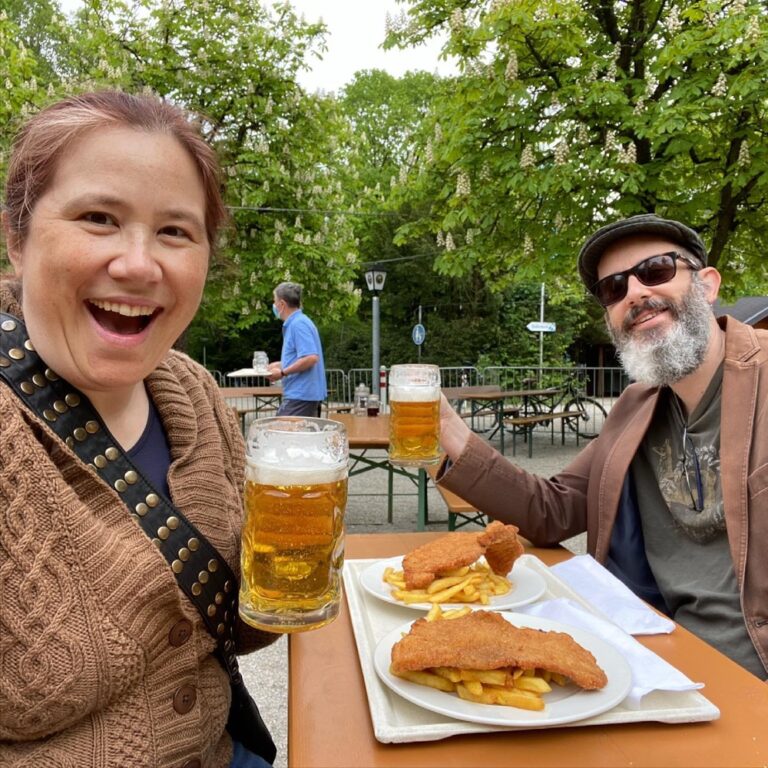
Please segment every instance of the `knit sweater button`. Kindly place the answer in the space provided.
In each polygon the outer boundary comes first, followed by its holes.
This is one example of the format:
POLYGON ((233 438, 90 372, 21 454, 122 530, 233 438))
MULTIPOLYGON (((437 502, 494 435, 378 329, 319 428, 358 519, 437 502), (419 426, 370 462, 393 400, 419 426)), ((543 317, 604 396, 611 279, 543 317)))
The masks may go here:
POLYGON ((192 625, 190 621, 186 619, 182 619, 173 625, 169 633, 169 642, 171 646, 178 647, 184 644, 190 639, 192 632, 192 625))
POLYGON ((188 760, 181 768, 201 768, 202 764, 200 760, 196 758, 188 760))
POLYGON ((186 714, 194 707, 196 700, 196 688, 192 685, 186 684, 179 687, 176 691, 173 697, 173 709, 179 714, 186 714))

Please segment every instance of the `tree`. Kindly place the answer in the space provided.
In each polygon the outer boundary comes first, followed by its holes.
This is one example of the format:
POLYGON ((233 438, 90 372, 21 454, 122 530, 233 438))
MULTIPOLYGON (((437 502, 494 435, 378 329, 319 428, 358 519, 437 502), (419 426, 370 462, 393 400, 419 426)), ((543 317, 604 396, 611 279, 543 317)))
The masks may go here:
POLYGON ((463 274, 475 266, 498 291, 518 280, 538 281, 544 273, 562 295, 581 291, 572 266, 578 244, 601 223, 616 217, 651 211, 683 220, 702 233, 709 246, 709 262, 723 271, 727 296, 767 290, 768 276, 763 257, 768 241, 765 200, 768 163, 765 135, 768 70, 768 19, 763 4, 750 0, 726 2, 547 0, 409 0, 409 12, 391 22, 387 45, 414 45, 441 27, 451 32, 444 53, 457 57, 462 71, 450 90, 442 91, 425 123, 417 159, 403 171, 400 198, 413 204, 432 199, 433 206, 398 231, 398 243, 433 233, 443 248, 435 267, 445 274, 463 274))
POLYGON ((297 72, 324 49, 324 26, 299 19, 288 2, 274 5, 270 10, 251 0, 203 0, 191 4, 178 0, 88 0, 70 20, 51 12, 49 0, 12 1, 9 38, 18 39, 18 26, 36 20, 28 32, 30 46, 23 61, 10 57, 14 68, 8 112, 19 113, 25 103, 36 107, 29 95, 31 75, 37 72, 35 88, 48 98, 93 87, 121 87, 133 92, 147 89, 200 115, 204 136, 218 150, 226 176, 227 200, 232 212, 232 225, 213 255, 204 300, 188 339, 195 353, 204 337, 217 353, 239 357, 239 365, 252 347, 247 338, 250 329, 271 320, 271 291, 282 280, 294 280, 306 285, 309 310, 316 308, 329 318, 342 318, 355 310, 360 299, 352 284, 357 271, 357 249, 351 224, 332 213, 345 205, 341 179, 343 158, 338 150, 348 129, 332 99, 305 93, 296 82, 297 72))

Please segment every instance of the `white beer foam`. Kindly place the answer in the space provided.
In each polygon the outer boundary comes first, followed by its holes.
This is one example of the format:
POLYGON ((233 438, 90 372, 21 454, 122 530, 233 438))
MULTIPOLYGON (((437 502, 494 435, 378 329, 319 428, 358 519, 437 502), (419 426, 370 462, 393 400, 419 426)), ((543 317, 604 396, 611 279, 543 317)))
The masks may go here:
POLYGON ((398 385, 389 387, 389 398, 390 402, 394 401, 401 402, 430 402, 440 400, 440 387, 416 386, 404 386, 398 385))
POLYGON ((290 466, 285 463, 280 465, 258 461, 248 456, 246 470, 246 479, 259 484, 279 486, 308 485, 314 485, 334 483, 347 478, 348 469, 346 464, 329 467, 320 467, 316 465, 310 467, 290 466))

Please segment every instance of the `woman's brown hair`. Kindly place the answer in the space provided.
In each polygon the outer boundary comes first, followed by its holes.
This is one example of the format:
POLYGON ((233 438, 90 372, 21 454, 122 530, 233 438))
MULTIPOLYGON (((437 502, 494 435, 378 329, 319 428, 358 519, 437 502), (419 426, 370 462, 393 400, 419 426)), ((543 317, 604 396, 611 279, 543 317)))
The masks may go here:
POLYGON ((91 130, 107 127, 125 126, 149 132, 160 132, 174 137, 185 149, 197 167, 205 193, 206 205, 206 228, 209 245, 213 249, 218 231, 228 215, 222 199, 220 166, 215 152, 203 139, 197 123, 193 122, 183 110, 154 96, 130 94, 114 90, 103 90, 69 97, 46 108, 28 120, 21 129, 13 144, 6 183, 6 201, 5 210, 9 235, 20 246, 26 237, 30 218, 37 202, 50 185, 62 155, 72 143, 91 130))

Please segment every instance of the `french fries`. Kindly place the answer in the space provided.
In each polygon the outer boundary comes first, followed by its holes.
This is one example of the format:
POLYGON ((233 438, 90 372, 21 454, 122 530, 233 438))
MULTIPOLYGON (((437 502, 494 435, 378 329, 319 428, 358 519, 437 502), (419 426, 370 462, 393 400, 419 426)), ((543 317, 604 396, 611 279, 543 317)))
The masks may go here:
POLYGON ((471 566, 467 566, 448 572, 436 579, 424 589, 406 590, 403 572, 387 567, 384 572, 383 579, 386 583, 393 587, 392 596, 406 604, 423 603, 441 604, 448 603, 476 603, 488 606, 492 597, 508 593, 513 588, 508 578, 494 574, 486 563, 476 563, 471 566))
MULTIPOLYGON (((542 695, 552 690, 550 682, 564 687, 568 681, 564 675, 540 669, 524 669, 511 667, 489 670, 477 670, 448 667, 437 667, 419 671, 405 671, 393 674, 415 683, 428 686, 447 693, 456 693, 460 698, 477 703, 506 706, 541 712, 545 707, 542 695)), ((434 604, 426 616, 426 621, 449 620, 467 614, 472 610, 469 606, 444 612, 439 604, 434 604)))

